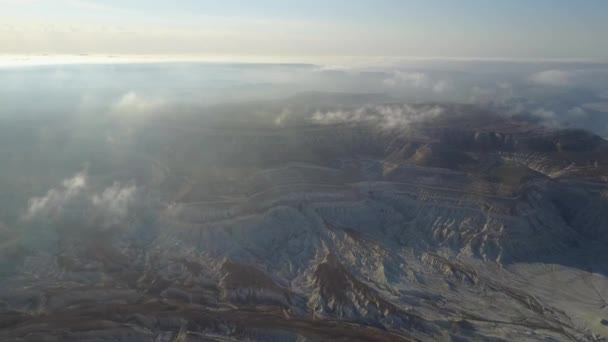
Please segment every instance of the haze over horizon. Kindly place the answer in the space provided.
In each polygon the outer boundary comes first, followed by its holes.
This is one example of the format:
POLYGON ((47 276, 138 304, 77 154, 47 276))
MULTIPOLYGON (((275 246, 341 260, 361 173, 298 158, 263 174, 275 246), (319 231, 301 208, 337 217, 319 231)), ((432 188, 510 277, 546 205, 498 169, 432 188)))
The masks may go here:
POLYGON ((33 0, 0 0, 0 55, 52 55, 173 56, 177 55, 213 58, 228 56, 234 60, 255 58, 296 60, 301 57, 321 59, 336 56, 490 59, 554 59, 605 60, 608 56, 608 45, 603 43, 608 27, 608 2, 597 0, 578 2, 559 0, 491 2, 474 0, 456 2, 439 0, 425 1, 367 0, 352 2, 333 0, 327 1, 315 0, 302 2, 267 0, 253 2, 179 0, 175 1, 61 0, 55 1, 33 0))

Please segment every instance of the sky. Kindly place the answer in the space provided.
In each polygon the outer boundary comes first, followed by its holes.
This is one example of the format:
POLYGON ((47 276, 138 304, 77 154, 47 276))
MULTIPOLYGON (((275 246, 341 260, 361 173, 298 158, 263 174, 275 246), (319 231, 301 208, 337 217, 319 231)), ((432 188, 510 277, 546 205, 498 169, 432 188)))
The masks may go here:
POLYGON ((0 0, 0 55, 101 55, 124 56, 142 55, 153 56, 230 56, 243 57, 262 56, 275 58, 347 56, 379 57, 532 59, 608 59, 608 47, 604 39, 608 33, 608 0, 569 1, 565 0, 521 0, 499 1, 473 0, 309 0, 303 1, 269 0, 246 1, 228 0, 146 0, 0 0))

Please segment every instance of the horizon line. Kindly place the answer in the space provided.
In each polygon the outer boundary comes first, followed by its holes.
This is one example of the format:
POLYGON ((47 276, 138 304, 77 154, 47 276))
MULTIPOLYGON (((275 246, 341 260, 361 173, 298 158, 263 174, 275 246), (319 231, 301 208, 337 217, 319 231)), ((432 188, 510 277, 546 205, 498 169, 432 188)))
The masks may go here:
POLYGON ((129 54, 0 54, 0 67, 28 67, 62 65, 102 64, 183 63, 272 64, 304 64, 339 68, 360 67, 370 67, 402 62, 495 62, 518 63, 571 63, 608 64, 608 58, 547 58, 477 57, 455 56, 451 57, 439 56, 348 56, 287 56, 265 55, 209 55, 195 54, 191 55, 129 54))

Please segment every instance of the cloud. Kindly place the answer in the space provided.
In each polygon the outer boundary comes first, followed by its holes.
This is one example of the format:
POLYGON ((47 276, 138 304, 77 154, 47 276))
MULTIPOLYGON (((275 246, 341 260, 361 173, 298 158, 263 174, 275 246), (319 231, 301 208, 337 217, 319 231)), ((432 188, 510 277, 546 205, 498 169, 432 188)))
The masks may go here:
POLYGON ((579 107, 574 107, 574 108, 569 109, 567 113, 570 118, 583 118, 587 116, 587 113, 583 108, 579 107))
POLYGON ((432 87, 433 92, 438 93, 443 93, 451 89, 451 83, 445 80, 440 80, 434 84, 433 89, 432 87))
POLYGON ((361 122, 367 120, 373 120, 374 116, 368 114, 366 108, 358 108, 360 109, 348 110, 322 111, 316 111, 312 116, 312 122, 323 125, 331 124, 344 123, 350 123, 361 122))
POLYGON ((275 118, 274 122, 276 126, 283 126, 285 122, 288 118, 292 116, 293 113, 291 109, 289 108, 283 108, 283 109, 279 115, 275 118))
POLYGON ((494 102, 497 97, 498 92, 495 88, 474 86, 471 90, 471 94, 469 98, 469 102, 479 103, 494 102))
POLYGON ((412 88, 425 90, 429 90, 436 93, 443 93, 451 88, 450 82, 446 80, 436 80, 424 73, 420 72, 406 72, 398 70, 393 72, 391 76, 383 80, 384 86, 391 88, 412 88))
POLYGON ((439 117, 444 113, 444 108, 437 106, 423 109, 417 108, 407 105, 395 107, 389 106, 379 106, 377 109, 381 116, 381 126, 386 129, 405 127, 410 125, 413 123, 417 123, 433 119, 439 117))
POLYGON ((604 101, 605 102, 598 102, 586 103, 581 106, 583 107, 590 110, 597 111, 605 113, 608 113, 608 102, 604 101))
POLYGON ((563 121, 563 117, 559 115, 553 110, 548 109, 544 108, 538 108, 531 111, 530 110, 530 114, 540 120, 538 123, 548 128, 553 129, 558 129, 563 127, 565 123, 563 121))
POLYGON ((395 71, 391 77, 384 80, 384 84, 391 86, 405 86, 417 88, 430 88, 432 80, 426 74, 418 72, 411 72, 395 71))
POLYGON ((71 178, 64 180, 60 187, 49 190, 45 196, 32 198, 28 202, 28 208, 25 216, 29 219, 39 216, 55 216, 61 213, 67 203, 81 194, 87 186, 87 177, 85 172, 80 172, 71 178))
POLYGON ((126 219, 129 206, 134 202, 137 189, 136 189, 135 185, 124 186, 119 183, 114 183, 113 185, 105 189, 101 193, 93 194, 90 199, 96 211, 116 222, 126 219))
POLYGON ((24 217, 25 221, 38 221, 52 222, 57 220, 61 221, 67 217, 80 218, 85 226, 95 225, 95 228, 105 228, 121 224, 128 218, 129 210, 137 201, 138 191, 136 185, 124 185, 118 182, 98 192, 90 185, 86 172, 82 171, 63 181, 61 185, 48 191, 44 196, 31 198, 28 202, 28 207, 24 217))
POLYGON ((559 70, 548 70, 540 72, 534 74, 529 77, 529 81, 535 84, 542 85, 560 87, 568 86, 572 85, 573 81, 573 74, 570 72, 559 70))
POLYGON ((132 91, 125 94, 112 105, 111 113, 121 116, 139 116, 154 113, 163 106, 166 102, 164 99, 145 97, 132 91))
POLYGON ((532 114, 533 114, 538 117, 544 119, 555 119, 558 117, 556 113, 554 111, 545 109, 544 108, 540 108, 533 111, 532 114))
POLYGON ((413 123, 417 123, 436 118, 444 114, 444 108, 437 106, 416 107, 404 104, 402 105, 382 105, 363 107, 351 110, 319 111, 313 113, 311 120, 315 123, 323 125, 342 123, 354 123, 367 121, 374 122, 380 129, 386 129, 405 128, 413 123))

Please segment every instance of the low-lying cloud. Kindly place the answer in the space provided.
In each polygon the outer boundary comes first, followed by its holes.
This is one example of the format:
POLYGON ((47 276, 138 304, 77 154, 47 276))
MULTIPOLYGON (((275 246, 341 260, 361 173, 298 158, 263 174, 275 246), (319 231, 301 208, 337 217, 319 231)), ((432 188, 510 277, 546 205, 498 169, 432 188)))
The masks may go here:
POLYGON ((70 178, 64 180, 60 186, 51 189, 43 196, 31 198, 28 202, 28 207, 24 217, 25 222, 40 220, 49 222, 60 221, 67 217, 75 217, 82 218, 85 224, 95 222, 96 227, 107 228, 122 224, 128 217, 129 211, 138 199, 138 188, 133 184, 123 184, 117 182, 110 186, 98 191, 90 184, 87 173, 82 171, 70 178))
POLYGON ((573 75, 571 72, 560 70, 548 70, 546 71, 539 72, 530 76, 529 79, 532 83, 539 85, 561 87, 568 86, 572 85, 573 81, 573 75))
MULTIPOLYGON (((276 108, 259 110, 268 113, 262 120, 272 119, 275 126, 289 126, 295 117, 302 118, 301 109, 314 114, 313 121, 321 124, 369 120, 370 115, 387 127, 403 125, 402 121, 411 122, 410 115, 387 115, 370 113, 370 109, 330 109, 334 108, 356 108, 384 103, 464 103, 482 105, 521 106, 528 114, 541 108, 556 113, 555 122, 592 130, 603 136, 607 135, 604 103, 608 84, 608 66, 601 64, 538 63, 538 64, 487 62, 384 62, 372 65, 351 67, 346 71, 312 65, 215 65, 202 63, 182 64, 122 64, 111 67, 99 65, 79 65, 33 68, 27 72, 4 69, 0 71, 3 81, 0 91, 0 100, 3 104, 0 118, 21 120, 25 117, 36 119, 58 118, 49 122, 67 122, 58 126, 71 126, 68 134, 89 139, 102 133, 103 143, 115 155, 120 155, 130 143, 136 142, 145 121, 183 113, 194 116, 226 112, 223 108, 236 102, 280 101, 276 108), (325 97, 287 101, 295 94, 308 92, 331 94, 352 94, 333 101, 325 101, 325 97), (377 94, 376 101, 356 94, 377 94)), ((235 114, 245 116, 255 105, 234 109, 235 114)))
POLYGON ((140 116, 152 113, 158 110, 167 103, 162 99, 143 96, 135 92, 132 91, 125 94, 116 101, 112 106, 111 113, 115 115, 132 117, 136 116, 140 116))
POLYGON ((67 204, 81 195, 84 191, 87 185, 87 176, 85 172, 80 172, 71 178, 64 180, 60 186, 49 190, 44 196, 31 198, 28 202, 28 208, 25 217, 31 219, 40 216, 47 216, 51 217, 61 214, 67 204))
POLYGON ((311 121, 317 124, 325 125, 329 124, 371 122, 376 124, 380 129, 390 129, 405 128, 410 125, 439 117, 444 113, 444 109, 439 106, 426 106, 416 107, 404 104, 402 105, 381 105, 364 107, 353 109, 347 109, 331 111, 317 111, 312 114, 311 121))
POLYGON ((442 93, 448 91, 451 86, 449 80, 441 79, 437 80, 422 72, 408 72, 399 70, 393 72, 391 76, 383 80, 383 84, 387 87, 391 88, 393 87, 408 88, 412 88, 424 90, 429 90, 435 93, 442 93))
POLYGON ((112 224, 118 224, 127 218, 129 207, 135 201, 137 189, 135 185, 123 185, 119 183, 114 183, 113 185, 105 189, 100 193, 95 193, 91 195, 90 199, 94 209, 100 215, 106 218, 107 223, 112 224))

